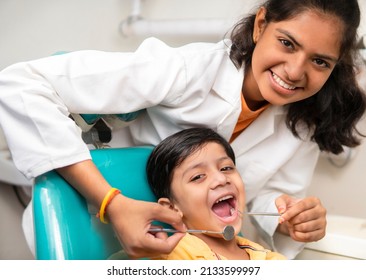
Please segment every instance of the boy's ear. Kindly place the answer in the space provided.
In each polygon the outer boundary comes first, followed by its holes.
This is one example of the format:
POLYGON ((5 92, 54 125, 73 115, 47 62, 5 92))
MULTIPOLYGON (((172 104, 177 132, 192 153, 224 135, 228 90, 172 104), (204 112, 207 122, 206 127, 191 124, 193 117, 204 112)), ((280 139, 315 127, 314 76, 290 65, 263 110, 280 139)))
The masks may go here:
POLYGON ((173 210, 177 212, 182 216, 183 216, 183 214, 177 206, 168 198, 163 197, 158 200, 158 203, 163 206, 173 210))
POLYGON ((266 26, 266 18, 265 20, 266 12, 266 8, 262 7, 257 11, 257 12, 254 24, 253 35, 253 40, 255 44, 257 43, 260 37, 266 26))

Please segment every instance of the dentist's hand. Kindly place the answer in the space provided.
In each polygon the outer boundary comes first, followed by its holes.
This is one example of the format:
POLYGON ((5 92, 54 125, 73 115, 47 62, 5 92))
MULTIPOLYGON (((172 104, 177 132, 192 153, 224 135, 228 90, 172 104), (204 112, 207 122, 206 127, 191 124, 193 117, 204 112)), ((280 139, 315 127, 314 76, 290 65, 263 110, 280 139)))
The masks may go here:
POLYGON ((168 254, 174 249, 180 240, 186 234, 182 233, 176 233, 170 236, 163 232, 153 233, 148 232, 152 222, 158 220, 171 225, 181 231, 185 231, 186 228, 182 221, 181 217, 177 212, 156 203, 134 200, 118 194, 111 202, 108 207, 108 217, 123 247, 125 252, 130 258, 153 257, 162 254, 168 254))
POLYGON ((315 197, 309 197, 302 199, 297 199, 286 195, 282 195, 276 199, 276 206, 280 214, 282 214, 279 220, 279 225, 276 231, 289 235, 293 240, 301 242, 311 242, 320 240, 325 236, 326 228, 326 210, 322 205, 319 199, 315 197))

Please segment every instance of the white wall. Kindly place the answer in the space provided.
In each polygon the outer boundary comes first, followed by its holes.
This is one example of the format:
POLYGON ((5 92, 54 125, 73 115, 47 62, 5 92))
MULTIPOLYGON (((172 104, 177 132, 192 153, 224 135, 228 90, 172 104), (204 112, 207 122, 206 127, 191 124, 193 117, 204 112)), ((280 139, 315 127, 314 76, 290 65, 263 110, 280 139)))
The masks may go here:
MULTIPOLYGON (((97 49, 109 51, 124 51, 133 50, 138 46, 142 39, 133 37, 129 38, 122 37, 118 30, 119 25, 130 13, 131 1, 125 0, 0 0, 0 69, 19 61, 33 59, 50 55, 58 51, 72 51, 82 49, 97 49)), ((366 147, 363 145, 357 149, 353 158, 349 164, 342 168, 333 167, 325 157, 319 160, 316 172, 309 193, 320 196, 330 213, 356 216, 366 218, 366 177, 365 173, 366 159, 366 147)), ((144 0, 142 16, 153 19, 188 18, 237 18, 253 6, 256 0, 149 0, 144 0)), ((163 38, 168 44, 179 45, 192 41, 192 38, 163 38)), ((360 34, 366 34, 366 17, 363 17, 360 34)), ((366 1, 360 0, 361 7, 366 13, 366 1)), ((218 41, 222 35, 218 35, 218 41)))
MULTIPOLYGON (((0 69, 19 61, 32 59, 50 55, 58 51, 69 51, 83 49, 96 49, 110 51, 117 51, 134 50, 139 44, 143 38, 131 37, 127 38, 120 35, 118 28, 121 21, 127 18, 131 10, 131 0, 125 0, 8 0, 0 0, 0 69)), ((142 0, 142 16, 149 19, 192 18, 236 18, 246 11, 257 0, 202 0, 198 1, 192 0, 142 0)), ((192 41, 192 38, 176 38, 163 38, 168 44, 179 45, 192 41)), ((217 40, 222 37, 218 35, 217 40)))
MULTIPOLYGON (((333 214, 351 216, 366 219, 366 150, 365 139, 362 145, 351 150, 351 157, 348 161, 346 154, 335 157, 331 157, 331 159, 324 155, 320 157, 316 169, 309 191, 309 195, 314 195, 320 197, 324 206, 325 206, 329 213, 333 214)), ((366 134, 366 121, 364 118, 359 125, 361 131, 366 134)))
POLYGON ((104 1, 94 0, 34 0, 30 1, 24 0, 2 0, 0 3, 0 36, 2 42, 0 45, 0 67, 3 68, 8 65, 18 61, 32 59, 50 55, 57 51, 64 50, 92 49, 119 50, 123 45, 123 41, 117 30, 119 21, 124 17, 127 11, 127 5, 129 1, 117 0, 108 0, 104 1))

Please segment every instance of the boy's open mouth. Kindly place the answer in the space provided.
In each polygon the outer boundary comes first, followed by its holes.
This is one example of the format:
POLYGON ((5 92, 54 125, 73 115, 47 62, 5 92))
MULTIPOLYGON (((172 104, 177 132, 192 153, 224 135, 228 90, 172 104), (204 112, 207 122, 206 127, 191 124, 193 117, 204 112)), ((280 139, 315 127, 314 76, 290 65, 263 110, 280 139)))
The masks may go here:
POLYGON ((225 196, 220 198, 216 201, 215 202, 212 207, 212 211, 218 216, 223 218, 232 216, 235 212, 236 210, 236 198, 232 195, 227 195, 225 196))

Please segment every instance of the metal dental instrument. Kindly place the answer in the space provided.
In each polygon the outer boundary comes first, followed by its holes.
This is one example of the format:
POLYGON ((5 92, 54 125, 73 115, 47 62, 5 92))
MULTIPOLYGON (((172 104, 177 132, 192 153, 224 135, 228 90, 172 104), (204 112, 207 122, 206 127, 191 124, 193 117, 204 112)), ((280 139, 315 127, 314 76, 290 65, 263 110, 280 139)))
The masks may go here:
MULTIPOLYGON (((258 216, 256 215, 263 216, 281 216, 281 214, 280 213, 272 212, 244 212, 245 214, 253 216, 258 216)), ((237 211, 240 215, 244 215, 242 214, 244 213, 238 210, 237 211)))
POLYGON ((253 216, 257 215, 266 216, 281 216, 281 214, 280 213, 270 212, 246 212, 247 215, 251 215, 253 216))
POLYGON ((233 226, 229 225, 228 225, 226 226, 225 226, 222 232, 213 231, 205 230, 189 229, 185 231, 180 231, 175 229, 163 228, 153 228, 149 229, 149 232, 161 232, 174 233, 181 232, 186 233, 184 232, 191 233, 205 233, 218 234, 222 234, 224 239, 228 241, 233 239, 235 236, 235 230, 233 226))

